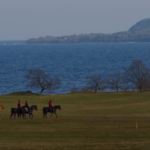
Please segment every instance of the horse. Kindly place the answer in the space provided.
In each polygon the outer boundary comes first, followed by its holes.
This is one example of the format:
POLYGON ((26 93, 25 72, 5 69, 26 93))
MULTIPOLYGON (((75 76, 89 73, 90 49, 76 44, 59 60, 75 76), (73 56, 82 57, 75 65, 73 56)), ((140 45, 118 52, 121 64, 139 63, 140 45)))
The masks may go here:
POLYGON ((56 109, 57 111, 57 109, 61 110, 61 106, 59 105, 53 107, 53 111, 50 110, 49 107, 43 107, 43 118, 46 117, 47 119, 47 113, 50 112, 51 114, 50 118, 51 116, 52 118, 53 112, 56 116, 57 119, 56 109))
POLYGON ((17 118, 20 117, 21 117, 21 114, 23 118, 26 118, 25 113, 24 113, 22 108, 11 108, 11 111, 10 120, 13 115, 14 115, 14 120, 16 116, 16 114, 18 114, 17 118))
MULTIPOLYGON (((3 109, 5 109, 3 105, 0 105, 0 110, 3 109)), ((1 121, 1 117, 0 119, 1 121)))
POLYGON ((14 115, 14 119, 15 119, 17 112, 18 108, 11 108, 11 111, 10 120, 13 115, 14 115))
POLYGON ((3 105, 0 105, 0 110, 3 109, 5 109, 3 105))
POLYGON ((33 113, 32 113, 34 109, 37 111, 37 105, 33 105, 29 108, 31 109, 29 109, 24 106, 22 106, 23 110, 25 114, 29 114, 29 118, 33 119, 31 118, 33 118, 33 113), (27 109, 28 109, 28 110, 27 111, 27 109))

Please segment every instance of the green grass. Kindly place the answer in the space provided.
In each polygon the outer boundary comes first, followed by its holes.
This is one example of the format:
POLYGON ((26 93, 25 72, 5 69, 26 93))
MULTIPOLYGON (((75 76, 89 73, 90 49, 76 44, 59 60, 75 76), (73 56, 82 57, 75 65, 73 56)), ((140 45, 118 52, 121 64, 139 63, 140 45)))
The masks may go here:
POLYGON ((150 149, 150 102, 150 93, 104 93, 100 94, 75 94, 53 95, 6 95, 0 95, 0 105, 3 104, 5 109, 0 111, 0 149, 26 149, 49 150, 87 150, 104 149, 111 150, 109 149, 118 150, 122 149, 129 150, 146 150, 150 149), (33 119, 29 119, 27 115, 27 119, 9 119, 10 115, 10 111, 11 107, 17 107, 18 100, 21 100, 22 105, 24 105, 25 100, 28 100, 29 105, 38 105, 38 110, 33 112, 33 119), (50 99, 52 99, 54 105, 61 105, 62 110, 57 111, 58 119, 54 115, 51 119, 49 113, 47 118, 42 119, 42 107, 47 106, 50 99), (138 123, 138 129, 136 129, 135 124, 136 120, 138 123))

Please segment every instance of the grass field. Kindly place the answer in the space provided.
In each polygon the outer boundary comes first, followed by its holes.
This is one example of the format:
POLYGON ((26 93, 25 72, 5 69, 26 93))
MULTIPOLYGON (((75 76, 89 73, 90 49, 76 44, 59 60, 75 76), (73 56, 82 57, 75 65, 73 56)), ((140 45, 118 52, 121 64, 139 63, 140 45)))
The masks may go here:
POLYGON ((54 95, 32 96, 27 96, 23 95, 18 96, 12 95, 0 95, 0 105, 3 104, 5 109, 0 111, 0 149, 6 149, 35 150, 97 150, 101 149, 108 150, 150 150, 150 93, 102 93, 100 94, 74 94, 54 95), (28 100, 29 105, 38 105, 38 110, 33 112, 33 119, 29 119, 27 115, 27 119, 9 119, 10 115, 10 111, 11 107, 17 107, 18 100, 21 100, 21 104, 24 105, 25 100, 28 100), (42 107, 47 106, 50 99, 52 99, 54 105, 61 105, 62 110, 57 111, 58 119, 54 115, 51 119, 49 113, 47 118, 42 119, 42 107), (135 122, 139 123, 138 124, 138 128, 136 130, 135 122))

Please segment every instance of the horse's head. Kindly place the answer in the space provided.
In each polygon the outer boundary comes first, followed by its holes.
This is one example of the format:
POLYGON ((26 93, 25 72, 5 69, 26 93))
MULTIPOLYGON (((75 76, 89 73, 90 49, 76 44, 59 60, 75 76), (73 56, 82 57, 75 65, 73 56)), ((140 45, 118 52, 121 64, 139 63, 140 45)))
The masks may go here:
POLYGON ((37 105, 32 105, 30 108, 33 110, 34 108, 37 112, 37 105))
POLYGON ((58 108, 61 110, 61 107, 60 104, 58 108))
POLYGON ((61 106, 59 105, 55 106, 52 108, 57 109, 61 110, 61 106))
POLYGON ((37 105, 35 105, 35 109, 37 112, 37 105))

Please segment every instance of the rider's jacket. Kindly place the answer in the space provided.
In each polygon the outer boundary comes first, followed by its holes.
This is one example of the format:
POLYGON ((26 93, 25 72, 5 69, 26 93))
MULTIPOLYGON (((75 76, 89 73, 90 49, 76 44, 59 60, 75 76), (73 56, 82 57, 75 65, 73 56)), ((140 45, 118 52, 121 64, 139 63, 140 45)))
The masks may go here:
POLYGON ((49 102, 49 107, 53 107, 51 102, 49 102))
POLYGON ((18 108, 21 108, 21 104, 22 103, 18 102, 18 108))
POLYGON ((28 103, 25 103, 25 107, 28 108, 29 108, 29 107, 28 103))

